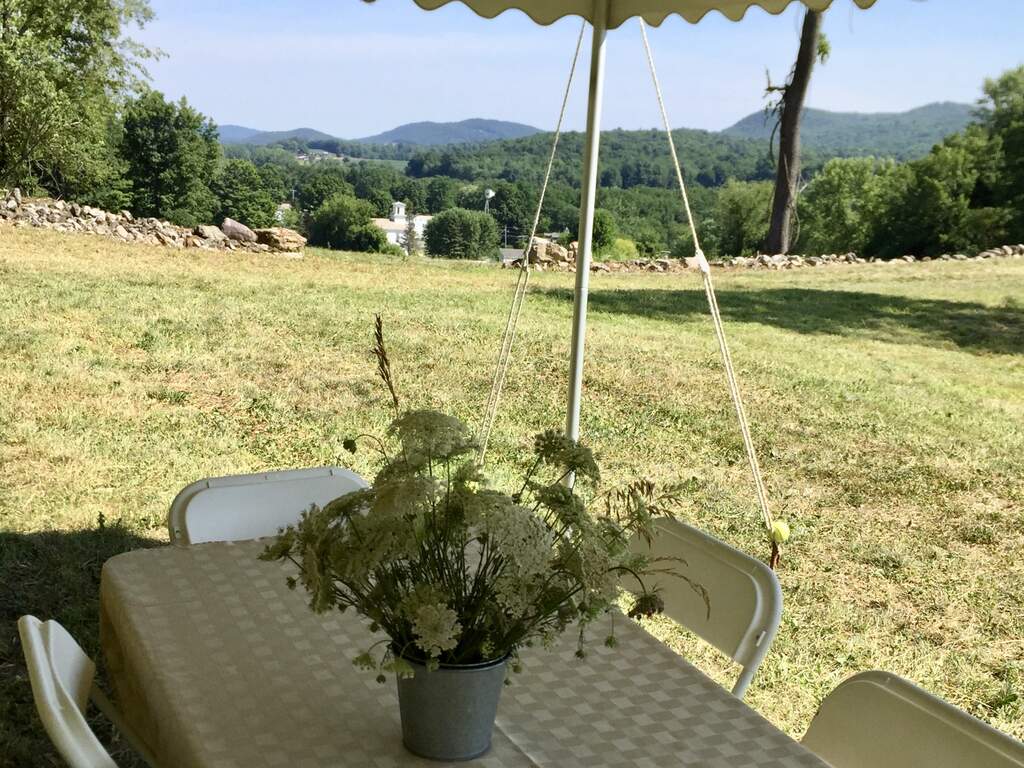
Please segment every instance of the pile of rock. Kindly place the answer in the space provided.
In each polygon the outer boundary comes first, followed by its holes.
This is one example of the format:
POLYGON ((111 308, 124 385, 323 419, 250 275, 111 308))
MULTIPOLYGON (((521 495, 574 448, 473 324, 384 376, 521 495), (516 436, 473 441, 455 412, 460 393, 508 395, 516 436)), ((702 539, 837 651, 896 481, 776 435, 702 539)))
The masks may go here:
MULTIPOLYGON (((760 254, 756 256, 730 258, 710 264, 717 268, 760 269, 776 270, 837 265, 870 264, 893 264, 938 261, 981 261, 993 258, 1024 258, 1024 244, 1002 246, 984 251, 972 257, 964 254, 945 254, 935 257, 917 257, 910 255, 891 260, 881 260, 877 258, 864 258, 852 253, 809 256, 780 254, 774 255, 760 254)), ((619 261, 592 261, 590 268, 592 272, 649 272, 676 273, 699 269, 696 258, 674 259, 656 258, 619 261)), ((544 238, 535 238, 529 257, 531 265, 538 270, 575 271, 578 243, 573 242, 566 248, 544 238)), ((522 264, 522 257, 502 263, 504 268, 519 268, 522 264)))
POLYGON ((890 260, 883 260, 876 258, 863 258, 854 253, 838 254, 829 254, 817 256, 785 255, 761 255, 728 259, 721 263, 722 266, 745 268, 789 269, 803 267, 817 267, 838 264, 891 264, 942 261, 982 261, 987 259, 1004 257, 1015 258, 1024 257, 1024 244, 1002 246, 986 250, 972 256, 960 253, 944 254, 935 257, 906 255, 890 260))
POLYGON ((193 248, 247 251, 265 253, 271 252, 301 255, 307 240, 297 232, 284 228, 251 229, 233 219, 226 219, 220 228, 210 225, 204 225, 189 229, 154 218, 136 218, 128 211, 113 213, 89 206, 46 198, 27 198, 16 188, 6 193, 0 192, 0 221, 23 227, 28 226, 44 228, 60 232, 77 232, 94 234, 124 241, 179 248, 193 248))

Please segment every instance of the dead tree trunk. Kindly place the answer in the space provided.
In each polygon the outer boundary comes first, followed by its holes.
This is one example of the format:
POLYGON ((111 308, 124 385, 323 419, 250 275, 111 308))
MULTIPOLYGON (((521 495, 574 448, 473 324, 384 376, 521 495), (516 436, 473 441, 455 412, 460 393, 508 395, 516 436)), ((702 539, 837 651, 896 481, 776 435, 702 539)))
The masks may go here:
POLYGON ((779 152, 769 232, 764 248, 769 254, 788 253, 791 244, 792 222, 800 173, 800 121, 814 65, 817 58, 823 13, 808 10, 803 23, 799 51, 789 82, 781 88, 779 135, 779 152))

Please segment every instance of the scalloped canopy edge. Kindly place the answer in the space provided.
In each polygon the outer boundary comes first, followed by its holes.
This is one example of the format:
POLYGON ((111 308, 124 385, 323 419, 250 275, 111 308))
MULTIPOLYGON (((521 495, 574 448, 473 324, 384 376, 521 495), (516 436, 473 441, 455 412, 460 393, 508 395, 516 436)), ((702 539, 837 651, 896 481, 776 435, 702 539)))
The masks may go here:
MULTIPOLYGON (((773 14, 781 13, 794 3, 800 3, 812 10, 823 11, 833 5, 833 0, 608 0, 608 29, 615 29, 632 17, 641 17, 650 26, 659 26, 669 15, 678 15, 690 23, 697 23, 710 12, 717 11, 732 21, 740 21, 752 6, 773 14)), ((434 10, 454 2, 460 2, 482 17, 493 18, 508 10, 519 10, 538 24, 549 25, 567 16, 581 17, 593 22, 595 3, 591 0, 412 0, 424 10, 434 10)), ((870 8, 877 0, 851 0, 854 4, 862 9, 870 8)))

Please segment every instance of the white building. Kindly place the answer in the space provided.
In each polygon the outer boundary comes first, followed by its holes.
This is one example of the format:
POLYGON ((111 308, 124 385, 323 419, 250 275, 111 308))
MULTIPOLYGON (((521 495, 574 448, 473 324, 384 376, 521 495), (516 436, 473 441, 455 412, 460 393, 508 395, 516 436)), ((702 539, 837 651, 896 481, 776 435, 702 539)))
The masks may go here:
POLYGON ((429 215, 417 215, 411 218, 407 217, 405 203, 396 201, 392 203, 389 217, 372 219, 373 224, 384 231, 388 242, 405 248, 405 237, 410 220, 418 238, 422 240, 427 223, 433 218, 429 215))

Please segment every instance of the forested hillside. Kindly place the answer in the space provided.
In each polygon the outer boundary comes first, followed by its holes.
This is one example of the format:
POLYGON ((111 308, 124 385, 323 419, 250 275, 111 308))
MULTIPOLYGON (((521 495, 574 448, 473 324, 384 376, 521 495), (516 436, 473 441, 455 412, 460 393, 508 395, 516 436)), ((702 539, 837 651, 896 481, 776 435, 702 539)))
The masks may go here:
MULTIPOLYGON (((543 175, 551 144, 551 134, 545 133, 519 139, 491 143, 419 150, 410 157, 408 174, 415 177, 442 175, 468 180, 485 177, 539 184, 543 175)), ((750 180, 771 178, 773 166, 767 150, 767 142, 722 136, 712 132, 679 128, 673 133, 679 154, 689 176, 704 186, 717 186, 732 178, 750 180)), ((674 182, 666 136, 662 131, 639 131, 613 130, 602 133, 601 156, 601 187, 670 187, 674 182)), ((578 187, 584 137, 580 132, 569 132, 562 135, 552 177, 554 181, 578 187)))
POLYGON ((427 146, 491 141, 529 136, 540 132, 537 128, 520 123, 489 119, 474 118, 456 122, 434 122, 426 121, 405 124, 373 136, 358 139, 360 143, 375 144, 406 144, 427 146))
MULTIPOLYGON (((917 159, 926 155, 935 144, 966 127, 972 120, 974 108, 966 104, 943 102, 927 105, 901 113, 842 113, 809 108, 804 110, 801 126, 801 140, 805 149, 840 157, 857 156, 891 157, 900 160, 917 159)), ((751 114, 725 130, 723 134, 734 137, 769 140, 773 128, 773 120, 762 111, 751 114)))

